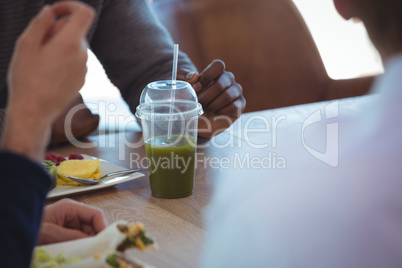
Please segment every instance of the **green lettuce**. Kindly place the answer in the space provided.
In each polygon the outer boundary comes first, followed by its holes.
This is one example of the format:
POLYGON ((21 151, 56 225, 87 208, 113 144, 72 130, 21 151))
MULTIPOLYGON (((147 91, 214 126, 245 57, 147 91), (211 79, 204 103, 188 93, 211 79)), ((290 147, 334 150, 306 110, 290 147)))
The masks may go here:
POLYGON ((31 263, 31 264, 30 268, 55 268, 59 267, 64 264, 72 264, 80 261, 80 258, 76 257, 73 257, 68 259, 64 258, 63 253, 58 254, 55 258, 40 246, 34 253, 31 263))

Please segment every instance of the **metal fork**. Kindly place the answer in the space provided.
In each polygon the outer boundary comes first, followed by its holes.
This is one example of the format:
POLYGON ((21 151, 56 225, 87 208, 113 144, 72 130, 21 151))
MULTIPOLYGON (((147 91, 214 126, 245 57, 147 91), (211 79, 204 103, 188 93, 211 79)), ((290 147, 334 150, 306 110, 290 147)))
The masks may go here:
POLYGON ((146 166, 145 168, 141 168, 125 170, 112 172, 107 174, 103 176, 99 179, 94 179, 82 178, 70 176, 64 176, 71 180, 75 181, 82 184, 91 185, 97 184, 101 182, 105 179, 109 177, 117 175, 121 175, 133 173, 139 171, 148 170, 148 168, 146 166))

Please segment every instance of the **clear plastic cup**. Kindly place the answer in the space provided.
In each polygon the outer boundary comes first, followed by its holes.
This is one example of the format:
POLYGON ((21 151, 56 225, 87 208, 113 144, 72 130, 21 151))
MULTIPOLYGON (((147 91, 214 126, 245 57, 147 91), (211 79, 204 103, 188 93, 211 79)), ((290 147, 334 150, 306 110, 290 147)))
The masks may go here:
POLYGON ((143 134, 148 161, 149 173, 152 195, 156 197, 165 198, 178 198, 187 196, 192 194, 194 186, 195 164, 197 138, 198 118, 203 112, 201 105, 198 101, 195 91, 189 83, 182 81, 177 81, 173 84, 171 80, 151 82, 143 91, 140 98, 140 103, 136 110, 136 116, 141 119, 143 134))

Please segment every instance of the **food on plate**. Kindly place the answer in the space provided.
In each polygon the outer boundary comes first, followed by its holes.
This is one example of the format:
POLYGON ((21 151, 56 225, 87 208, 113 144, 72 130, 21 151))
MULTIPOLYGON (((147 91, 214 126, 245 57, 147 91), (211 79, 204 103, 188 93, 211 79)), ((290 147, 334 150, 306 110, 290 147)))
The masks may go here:
POLYGON ((68 158, 70 160, 75 160, 73 159, 82 160, 85 158, 80 154, 78 153, 72 153, 68 158))
POLYGON ((76 159, 72 160, 66 160, 62 162, 57 167, 57 174, 58 178, 57 185, 82 185, 67 178, 66 176, 70 176, 82 178, 97 179, 102 178, 102 174, 99 172, 100 166, 100 159, 87 159, 79 160, 76 159))
POLYGON ((45 158, 44 163, 45 168, 48 166, 52 166, 51 163, 53 163, 57 169, 56 183, 52 189, 57 185, 64 185, 75 186, 84 185, 77 182, 70 180, 65 176, 71 176, 83 178, 96 179, 100 179, 103 175, 99 172, 100 164, 100 159, 85 159, 81 154, 77 153, 73 153, 69 155, 68 159, 62 156, 58 156, 52 153, 48 153, 45 158))
POLYGON ((57 156, 56 155, 52 153, 48 153, 47 155, 46 153, 45 160, 51 161, 57 165, 61 164, 60 163, 57 159, 57 156))
POLYGON ((134 247, 142 251, 151 248, 157 249, 156 241, 147 235, 143 227, 143 224, 138 222, 130 223, 120 221, 112 224, 100 233, 93 237, 67 242, 65 244, 64 251, 60 248, 60 244, 55 244, 56 250, 50 245, 36 248, 32 259, 31 268, 59 267, 82 268, 98 268, 102 267, 109 268, 128 268, 151 267, 140 260, 132 254, 125 254, 125 249, 134 247), (55 258, 48 252, 54 252, 55 258))
MULTIPOLYGON (((56 165, 57 166, 62 162, 67 160, 65 157, 59 156, 56 155, 52 153, 49 153, 45 156, 45 160, 48 160, 54 162, 56 165)), ((70 157, 69 155, 68 160, 71 160, 75 159, 79 160, 83 160, 84 158, 81 154, 77 153, 72 153, 74 154, 70 154, 70 157)))
POLYGON ((59 163, 59 164, 64 161, 66 161, 66 159, 65 158, 61 156, 57 156, 57 158, 56 158, 59 163))
POLYGON ((149 248, 155 248, 156 246, 153 239, 147 235, 143 227, 142 223, 136 222, 138 223, 125 224, 121 224, 117 225, 117 227, 120 231, 126 235, 126 239, 117 247, 117 250, 122 252, 128 248, 135 247, 142 251, 149 248))
POLYGON ((128 260, 121 256, 114 253, 112 254, 110 254, 106 260, 106 263, 112 267, 115 268, 144 268, 148 266, 146 265, 144 265, 137 260, 137 261, 132 260, 128 260))
POLYGON ((40 247, 34 252, 33 257, 31 263, 30 268, 55 268, 64 265, 72 264, 76 263, 80 261, 80 258, 75 258, 73 257, 68 259, 64 258, 63 253, 58 254, 56 257, 54 257, 41 247, 40 247))
MULTIPOLYGON (((66 259, 63 255, 63 252, 54 257, 48 252, 41 247, 40 247, 34 252, 30 267, 31 268, 47 268, 70 267, 74 267, 74 264, 79 267, 82 267, 81 258, 77 257, 71 257, 70 259, 66 259)), ((137 259, 133 259, 128 260, 123 256, 113 253, 109 254, 102 265, 102 267, 115 268, 151 268, 150 266, 137 259)), ((101 254, 96 254, 98 255, 93 256, 93 262, 87 262, 86 267, 98 267, 99 262, 98 264, 97 260, 101 259, 101 254)))
POLYGON ((44 160, 43 159, 42 164, 44 168, 48 173, 52 179, 52 185, 50 189, 52 189, 56 187, 57 181, 57 168, 54 162, 53 162, 49 160, 44 160))

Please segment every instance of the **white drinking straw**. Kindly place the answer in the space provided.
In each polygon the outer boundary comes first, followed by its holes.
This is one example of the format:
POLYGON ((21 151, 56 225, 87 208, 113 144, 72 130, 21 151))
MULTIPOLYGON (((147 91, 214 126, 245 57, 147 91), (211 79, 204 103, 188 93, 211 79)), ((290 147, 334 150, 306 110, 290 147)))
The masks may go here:
MULTIPOLYGON (((172 75, 172 87, 171 94, 170 99, 171 97, 170 109, 169 113, 172 114, 173 112, 175 98, 176 80, 177 74, 178 56, 179 46, 178 44, 174 44, 173 62, 172 75)), ((172 128, 172 122, 173 121, 169 120, 168 125, 168 133, 167 142, 169 143, 171 142, 172 128)))
POLYGON ((177 72, 178 60, 178 56, 179 46, 178 44, 174 44, 174 48, 173 61, 172 78, 172 82, 174 86, 176 83, 177 72))

